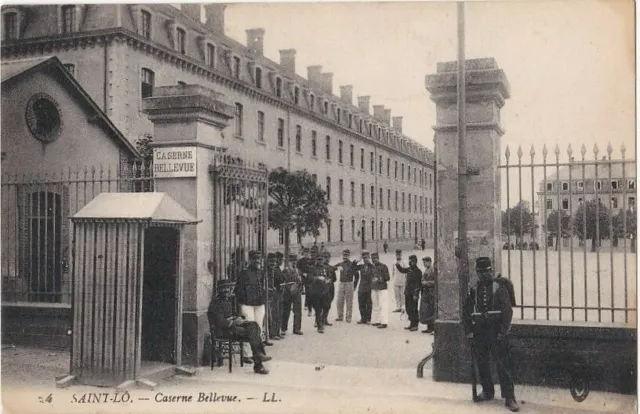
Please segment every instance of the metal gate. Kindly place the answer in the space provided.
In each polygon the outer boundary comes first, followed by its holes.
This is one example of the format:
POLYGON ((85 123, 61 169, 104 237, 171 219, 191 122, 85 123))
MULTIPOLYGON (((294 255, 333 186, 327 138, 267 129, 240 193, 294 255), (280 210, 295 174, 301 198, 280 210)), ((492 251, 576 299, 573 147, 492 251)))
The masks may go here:
POLYGON ((266 253, 267 221, 268 172, 266 166, 261 163, 254 163, 226 153, 216 154, 215 163, 208 168, 213 181, 214 190, 212 199, 213 229, 212 261, 211 266, 214 279, 214 287, 217 280, 236 280, 239 273, 246 265, 249 251, 254 250, 261 251, 263 259, 266 253))

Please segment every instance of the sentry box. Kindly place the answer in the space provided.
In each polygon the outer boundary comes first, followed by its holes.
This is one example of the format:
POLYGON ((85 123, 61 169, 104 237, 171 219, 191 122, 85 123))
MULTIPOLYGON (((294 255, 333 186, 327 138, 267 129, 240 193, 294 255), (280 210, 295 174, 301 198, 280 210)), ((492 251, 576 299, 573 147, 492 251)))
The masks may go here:
POLYGON ((152 389, 156 385, 153 381, 179 373, 192 375, 196 371, 181 367, 182 315, 182 283, 183 231, 185 225, 196 223, 196 219, 166 193, 101 193, 72 217, 73 227, 72 288, 72 343, 69 375, 58 379, 57 387, 65 387, 76 382, 89 385, 125 387, 138 384, 152 389))

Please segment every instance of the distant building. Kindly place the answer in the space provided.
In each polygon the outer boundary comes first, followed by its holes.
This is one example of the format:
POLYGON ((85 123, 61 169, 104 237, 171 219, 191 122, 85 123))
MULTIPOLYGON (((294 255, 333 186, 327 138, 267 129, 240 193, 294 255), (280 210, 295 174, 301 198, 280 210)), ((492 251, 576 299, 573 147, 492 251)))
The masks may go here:
MULTIPOLYGON (((368 242, 388 240, 392 247, 412 245, 415 240, 423 238, 431 245, 434 233, 434 158, 432 152, 403 134, 401 117, 391 117, 391 110, 375 104, 370 112, 370 97, 359 95, 354 105, 352 85, 340 86, 340 96, 334 95, 333 74, 324 72, 321 66, 309 66, 306 79, 295 73, 295 49, 281 50, 279 64, 263 56, 264 29, 248 29, 246 46, 224 35, 224 4, 204 4, 205 22, 201 22, 201 4, 184 4, 180 9, 164 4, 108 4, 3 6, 2 60, 10 60, 52 54, 57 56, 93 99, 132 143, 145 134, 153 133, 153 126, 141 109, 141 99, 153 95, 154 87, 181 84, 198 84, 222 93, 235 108, 235 116, 223 133, 224 146, 244 157, 259 160, 270 168, 307 169, 329 194, 331 223, 322 229, 318 241, 335 250, 359 245, 362 237, 368 242)), ((269 249, 279 248, 284 237, 270 230, 267 239, 269 249)))

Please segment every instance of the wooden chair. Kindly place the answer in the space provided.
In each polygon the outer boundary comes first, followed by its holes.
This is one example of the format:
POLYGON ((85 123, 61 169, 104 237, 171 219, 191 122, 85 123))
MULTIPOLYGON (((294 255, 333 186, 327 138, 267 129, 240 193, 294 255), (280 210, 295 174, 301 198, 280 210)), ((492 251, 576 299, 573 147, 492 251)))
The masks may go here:
POLYGON ((215 362, 218 361, 218 366, 222 366, 224 359, 228 357, 228 365, 229 373, 232 372, 233 361, 234 355, 240 355, 240 366, 244 367, 244 346, 245 340, 237 337, 230 337, 216 334, 212 332, 211 334, 210 353, 210 358, 211 370, 213 370, 215 362))

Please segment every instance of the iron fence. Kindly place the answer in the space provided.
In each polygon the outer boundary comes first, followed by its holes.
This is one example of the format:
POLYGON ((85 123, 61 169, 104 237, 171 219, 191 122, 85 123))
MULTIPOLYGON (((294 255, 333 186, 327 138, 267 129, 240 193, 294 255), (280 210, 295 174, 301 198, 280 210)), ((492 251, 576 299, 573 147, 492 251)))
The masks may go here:
POLYGON ((620 159, 612 159, 613 148, 609 143, 606 156, 599 158, 599 147, 593 147, 593 159, 586 159, 587 151, 584 144, 580 151, 580 159, 576 161, 570 144, 566 151, 567 160, 562 162, 560 148, 556 145, 551 160, 546 145, 542 150, 542 162, 536 161, 536 150, 532 147, 529 152, 529 163, 523 163, 523 150, 518 146, 516 163, 511 163, 511 153, 508 146, 505 151, 504 165, 500 165, 506 177, 506 211, 502 212, 503 254, 503 272, 514 284, 519 311, 513 314, 523 319, 560 320, 635 324, 636 316, 636 159, 625 159, 626 149, 622 145, 620 159), (516 203, 512 198, 512 186, 517 193, 516 203), (518 178, 512 181, 513 170, 518 178), (523 195, 523 191, 530 194, 530 199, 523 195))
POLYGON ((153 174, 149 165, 142 162, 135 162, 119 168, 107 166, 72 168, 57 172, 27 173, 3 172, 1 179, 1 221, 2 239, 1 246, 2 302, 59 303, 69 304, 71 291, 69 271, 71 256, 70 218, 101 192, 151 192, 154 188, 153 174))

